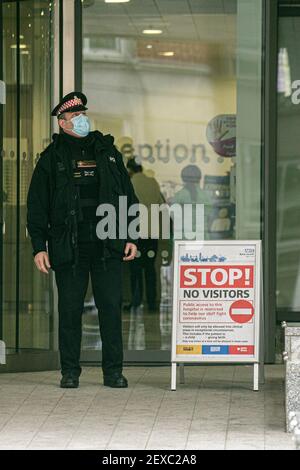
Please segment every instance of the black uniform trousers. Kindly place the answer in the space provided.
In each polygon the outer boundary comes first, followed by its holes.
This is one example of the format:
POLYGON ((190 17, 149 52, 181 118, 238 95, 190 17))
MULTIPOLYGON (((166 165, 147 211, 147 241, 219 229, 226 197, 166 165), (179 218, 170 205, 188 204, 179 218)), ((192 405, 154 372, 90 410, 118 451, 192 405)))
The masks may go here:
POLYGON ((82 370, 79 363, 80 358, 82 329, 82 315, 84 307, 84 301, 88 286, 90 273, 92 288, 96 306, 98 310, 99 323, 102 342, 102 366, 103 374, 107 375, 117 372, 122 373, 123 358, 121 300, 122 261, 114 258, 105 259, 106 270, 103 265, 101 244, 97 241, 79 242, 79 255, 78 264, 74 275, 71 267, 56 270, 55 275, 58 292, 59 334, 59 345, 62 374, 69 373, 78 378, 82 370))
POLYGON ((157 294, 156 289, 156 272, 155 263, 158 247, 158 240, 154 239, 141 239, 139 242, 139 250, 141 255, 130 262, 131 284, 132 299, 131 303, 133 307, 140 306, 143 300, 144 286, 144 272, 145 274, 146 298, 147 299, 148 307, 155 308, 156 304, 156 298, 157 294), (148 255, 152 252, 152 256, 148 255))

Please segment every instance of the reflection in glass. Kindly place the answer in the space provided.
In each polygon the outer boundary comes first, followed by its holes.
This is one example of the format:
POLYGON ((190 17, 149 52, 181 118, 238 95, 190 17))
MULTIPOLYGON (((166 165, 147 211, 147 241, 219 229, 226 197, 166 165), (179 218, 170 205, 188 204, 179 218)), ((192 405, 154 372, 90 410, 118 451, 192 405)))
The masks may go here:
POLYGON ((300 212, 299 189, 300 185, 299 126, 299 103, 298 99, 299 91, 298 81, 300 77, 300 61, 296 46, 300 38, 300 17, 281 17, 279 24, 278 86, 278 114, 277 155, 277 309, 285 311, 300 311, 300 256, 299 245, 300 223, 300 212))
MULTIPOLYGON (((260 1, 236 0, 207 2, 197 1, 166 2, 160 1, 129 2, 122 6, 111 5, 96 0, 91 4, 83 2, 83 91, 87 94, 89 113, 94 129, 115 135, 115 143, 123 155, 125 165, 133 158, 143 169, 131 178, 140 198, 147 199, 147 185, 156 182, 158 189, 151 189, 148 204, 160 193, 165 202, 193 203, 200 202, 204 204, 204 234, 206 239, 233 239, 237 237, 260 237, 260 125, 257 112, 260 108, 260 65, 261 44, 260 1), (151 28, 161 30, 161 34, 151 34, 151 28), (238 105, 241 119, 236 119, 238 105), (137 178, 142 181, 139 191, 137 178), (236 211, 236 200, 240 203, 236 211), (146 28, 150 34, 143 34, 146 28), (237 233, 237 213, 239 224, 237 233)), ((130 266, 124 264, 124 298, 123 327, 125 348, 135 350, 148 349, 155 350, 170 349, 172 297, 172 240, 158 240, 155 246, 142 246, 142 255, 130 266), (150 300, 155 294, 155 309, 149 308, 150 300), (155 252, 151 260, 145 255, 149 250, 155 252)), ((92 316, 84 315, 84 328, 88 330, 93 321, 92 316)))
POLYGON ((3 26, 4 75, 7 91, 7 101, 4 107, 4 125, 3 138, 4 157, 3 161, 4 221, 5 227, 3 244, 4 258, 3 266, 4 278, 4 339, 9 348, 36 349, 51 349, 51 327, 52 315, 51 292, 51 276, 47 277, 38 272, 33 262, 32 249, 26 228, 26 201, 31 175, 40 153, 49 142, 51 131, 50 122, 52 75, 52 47, 53 39, 51 1, 26 1, 18 2, 19 14, 17 16, 17 2, 4 2, 2 6, 3 10, 3 26), (20 32, 19 45, 17 39, 17 17, 20 21, 18 26, 20 32), (16 317, 18 317, 18 327, 16 332, 16 317))
POLYGON ((3 30, 2 32, 3 76, 6 83, 6 104, 3 108, 3 175, 0 175, 3 179, 3 293, 3 337, 7 345, 8 352, 13 352, 16 345, 16 305, 15 301, 16 293, 16 241, 17 219, 16 201, 17 151, 17 95, 16 97, 17 86, 16 67, 17 53, 16 48, 11 47, 16 41, 16 3, 11 2, 1 5, 2 11, 3 30))
POLYGON ((50 141, 51 128, 50 119, 52 84, 52 48, 53 40, 51 1, 28 1, 20 3, 20 30, 22 41, 27 47, 21 51, 21 80, 20 113, 21 145, 20 178, 20 275, 19 291, 20 295, 20 348, 51 349, 50 336, 52 310, 51 297, 51 276, 43 276, 36 268, 33 262, 31 242, 26 230, 26 199, 31 177, 38 155, 50 141), (29 52, 23 56, 24 51, 29 52))

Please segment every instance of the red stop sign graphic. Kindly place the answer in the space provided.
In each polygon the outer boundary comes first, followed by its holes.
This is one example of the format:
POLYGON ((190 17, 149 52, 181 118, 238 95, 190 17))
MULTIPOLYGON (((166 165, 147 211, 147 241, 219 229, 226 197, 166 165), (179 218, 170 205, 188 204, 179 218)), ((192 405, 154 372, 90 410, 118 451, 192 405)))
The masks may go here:
POLYGON ((254 308, 252 304, 248 301, 246 300, 239 300, 234 302, 233 302, 230 307, 229 313, 231 318, 234 322, 241 323, 245 323, 249 322, 252 318, 254 314, 254 308))

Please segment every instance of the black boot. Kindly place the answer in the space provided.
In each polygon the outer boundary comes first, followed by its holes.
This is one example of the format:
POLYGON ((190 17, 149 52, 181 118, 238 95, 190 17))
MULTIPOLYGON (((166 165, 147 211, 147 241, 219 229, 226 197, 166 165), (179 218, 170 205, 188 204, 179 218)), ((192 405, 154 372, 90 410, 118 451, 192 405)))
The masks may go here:
POLYGON ((64 374, 60 382, 60 387, 63 388, 78 388, 79 384, 79 380, 78 377, 75 377, 70 374, 64 374))
POLYGON ((120 373, 116 372, 116 373, 109 375, 104 375, 104 385, 107 386, 115 388, 126 388, 128 387, 128 383, 126 378, 120 373))

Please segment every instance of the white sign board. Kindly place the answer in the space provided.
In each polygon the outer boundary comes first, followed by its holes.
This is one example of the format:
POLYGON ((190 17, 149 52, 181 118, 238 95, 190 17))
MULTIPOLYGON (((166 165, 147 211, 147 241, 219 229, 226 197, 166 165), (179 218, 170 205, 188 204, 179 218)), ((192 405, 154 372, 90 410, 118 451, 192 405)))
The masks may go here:
POLYGON ((259 363, 260 351, 260 324, 261 248, 261 241, 175 241, 174 260, 173 317, 172 338, 172 363, 209 362, 259 363))

